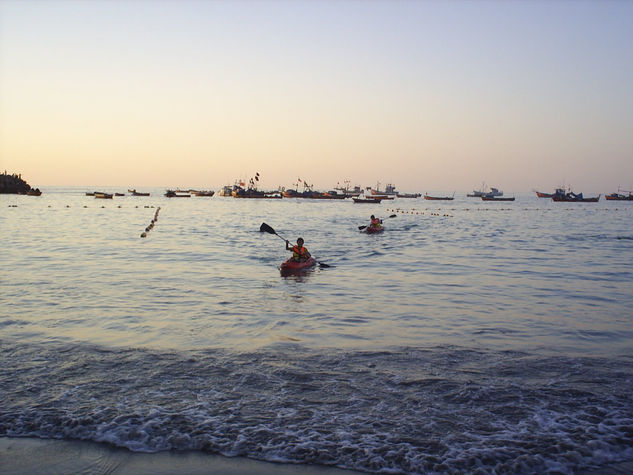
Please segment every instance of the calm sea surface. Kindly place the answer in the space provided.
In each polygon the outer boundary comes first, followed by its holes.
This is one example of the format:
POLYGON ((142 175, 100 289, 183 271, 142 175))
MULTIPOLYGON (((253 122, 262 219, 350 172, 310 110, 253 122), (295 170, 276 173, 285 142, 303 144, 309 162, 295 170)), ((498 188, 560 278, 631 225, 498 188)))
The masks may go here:
POLYGON ((568 473, 633 458, 633 202, 559 203, 519 193, 515 202, 485 203, 458 193, 454 202, 397 199, 373 205, 314 200, 242 200, 218 197, 166 198, 155 188, 150 197, 125 196, 103 201, 83 195, 87 189, 50 188, 40 197, 0 195, 0 394, 0 435, 92 440, 140 451, 193 450, 272 461, 327 465, 372 472, 407 473, 449 472, 568 473), (282 278, 277 266, 290 255, 280 237, 258 231, 263 221, 293 243, 301 235, 313 256, 330 266, 282 278), (387 231, 378 235, 361 234, 357 227, 368 224, 370 213, 383 218, 387 231), (158 220, 145 239, 140 236, 158 211, 158 220))

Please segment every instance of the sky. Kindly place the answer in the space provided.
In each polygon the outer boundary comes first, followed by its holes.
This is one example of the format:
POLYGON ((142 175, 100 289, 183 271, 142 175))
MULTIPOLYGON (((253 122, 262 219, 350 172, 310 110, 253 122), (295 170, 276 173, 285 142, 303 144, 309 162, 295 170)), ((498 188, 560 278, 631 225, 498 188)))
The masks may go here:
POLYGON ((215 188, 259 173, 261 188, 292 187, 298 177, 325 191, 346 180, 362 186, 393 183, 402 191, 481 189, 482 183, 515 192, 570 186, 577 192, 609 192, 633 189, 633 1, 370 1, 72 0, 0 0, 0 169, 21 174, 33 187, 94 185, 131 187, 168 186, 215 188))

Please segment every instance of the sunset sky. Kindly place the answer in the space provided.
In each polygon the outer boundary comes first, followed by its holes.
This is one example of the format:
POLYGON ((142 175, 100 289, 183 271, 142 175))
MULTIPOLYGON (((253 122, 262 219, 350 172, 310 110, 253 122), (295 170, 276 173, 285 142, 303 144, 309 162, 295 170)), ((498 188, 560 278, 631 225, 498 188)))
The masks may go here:
POLYGON ((116 1, 26 1, 0 0, 0 168, 23 175, 32 186, 61 185, 166 186, 216 187, 260 173, 263 188, 290 187, 299 176, 321 189, 331 188, 346 179, 363 186, 393 182, 401 191, 472 190, 484 182, 508 191, 550 190, 564 183, 584 193, 633 189, 633 1, 172 1, 166 0, 116 1))

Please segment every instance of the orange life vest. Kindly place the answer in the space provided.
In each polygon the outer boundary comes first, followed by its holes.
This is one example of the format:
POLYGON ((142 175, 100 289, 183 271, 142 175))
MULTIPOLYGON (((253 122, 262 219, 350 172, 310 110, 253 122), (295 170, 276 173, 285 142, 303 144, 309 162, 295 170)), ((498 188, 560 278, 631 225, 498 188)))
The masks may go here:
POLYGON ((296 261, 304 261, 308 259, 309 258, 309 254, 306 248, 302 246, 302 247, 297 246, 299 245, 294 245, 292 250, 293 252, 293 259, 296 261))

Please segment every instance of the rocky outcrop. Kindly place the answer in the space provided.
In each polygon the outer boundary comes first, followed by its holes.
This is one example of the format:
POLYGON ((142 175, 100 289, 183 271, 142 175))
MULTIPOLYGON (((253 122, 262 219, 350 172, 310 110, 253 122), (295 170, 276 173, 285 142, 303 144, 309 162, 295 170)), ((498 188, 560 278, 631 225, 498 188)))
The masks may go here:
POLYGON ((39 189, 34 189, 25 181, 21 178, 21 174, 9 174, 5 171, 0 176, 0 194, 39 194, 41 193, 39 189))

